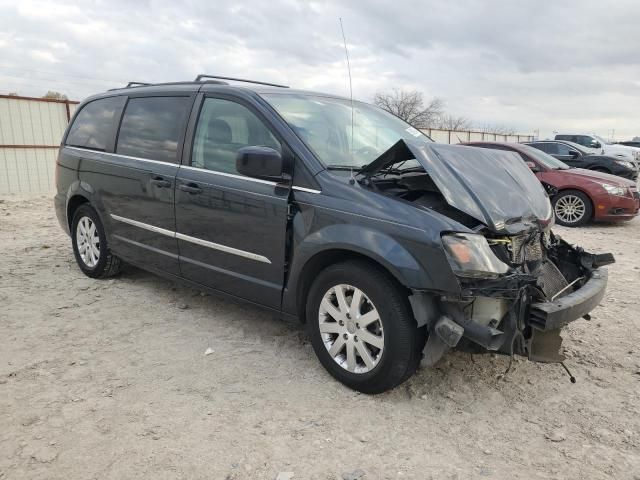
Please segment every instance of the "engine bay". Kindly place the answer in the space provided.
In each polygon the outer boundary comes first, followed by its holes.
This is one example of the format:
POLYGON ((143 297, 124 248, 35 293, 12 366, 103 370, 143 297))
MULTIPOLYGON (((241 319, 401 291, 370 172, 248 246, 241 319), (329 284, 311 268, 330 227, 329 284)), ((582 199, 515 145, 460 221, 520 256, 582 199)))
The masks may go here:
POLYGON ((449 204, 432 179, 420 166, 402 173, 382 172, 375 176, 369 177, 364 180, 364 184, 373 190, 379 193, 411 203, 419 207, 435 211, 448 217, 470 228, 475 228, 481 225, 476 219, 453 207, 449 204))

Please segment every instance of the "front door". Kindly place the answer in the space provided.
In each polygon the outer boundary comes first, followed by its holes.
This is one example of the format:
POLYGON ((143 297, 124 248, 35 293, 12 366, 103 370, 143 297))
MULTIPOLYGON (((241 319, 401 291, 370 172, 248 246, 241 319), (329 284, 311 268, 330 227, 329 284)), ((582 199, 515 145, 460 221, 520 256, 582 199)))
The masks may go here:
POLYGON ((184 159, 176 177, 176 230, 182 275, 188 279, 218 290, 273 308, 279 308, 284 274, 288 198, 290 186, 243 176, 236 171, 235 163, 237 150, 246 146, 268 146, 282 152, 282 144, 258 113, 249 106, 229 98, 204 97, 193 136, 189 158, 184 159))

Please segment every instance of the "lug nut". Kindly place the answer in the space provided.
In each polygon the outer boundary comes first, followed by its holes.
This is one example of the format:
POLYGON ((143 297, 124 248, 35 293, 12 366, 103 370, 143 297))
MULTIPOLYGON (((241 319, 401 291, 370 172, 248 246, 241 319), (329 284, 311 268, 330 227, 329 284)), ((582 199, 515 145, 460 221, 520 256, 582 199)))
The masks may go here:
POLYGON ((344 333, 346 334, 343 334, 343 337, 346 341, 348 338, 348 334, 344 333))
POLYGON ((360 327, 359 323, 356 323, 356 328, 359 329, 360 329, 360 327))
POLYGON ((358 342, 358 337, 356 336, 354 336, 354 341, 358 342))
POLYGON ((341 320, 338 322, 340 326, 344 326, 344 322, 341 320))
POLYGON ((351 316, 348 312, 346 315, 347 319, 351 319, 351 316))

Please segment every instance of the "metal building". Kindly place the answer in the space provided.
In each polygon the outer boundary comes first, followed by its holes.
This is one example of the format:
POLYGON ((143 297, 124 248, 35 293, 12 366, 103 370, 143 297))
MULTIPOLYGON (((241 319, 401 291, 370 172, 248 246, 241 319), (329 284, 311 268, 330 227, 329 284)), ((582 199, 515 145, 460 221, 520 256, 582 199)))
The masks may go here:
POLYGON ((78 103, 74 101, 0 95, 0 193, 27 193, 52 192, 54 185, 54 174, 57 151, 64 131, 78 103))

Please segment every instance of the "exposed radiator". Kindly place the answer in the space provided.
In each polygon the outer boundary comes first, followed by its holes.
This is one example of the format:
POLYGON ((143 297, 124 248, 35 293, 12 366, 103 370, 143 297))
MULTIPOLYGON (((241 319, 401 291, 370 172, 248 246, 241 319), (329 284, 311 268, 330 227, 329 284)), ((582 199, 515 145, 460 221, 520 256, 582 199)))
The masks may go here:
POLYGON ((546 259, 541 264, 537 271, 538 280, 537 281, 538 287, 544 292, 547 299, 551 299, 556 294, 569 285, 567 281, 560 271, 550 260, 546 259))
POLYGON ((543 251, 541 239, 541 234, 538 233, 534 236, 524 235, 513 237, 511 241, 511 251, 512 261, 518 264, 523 263, 526 259, 527 261, 542 260, 543 258, 543 251))

